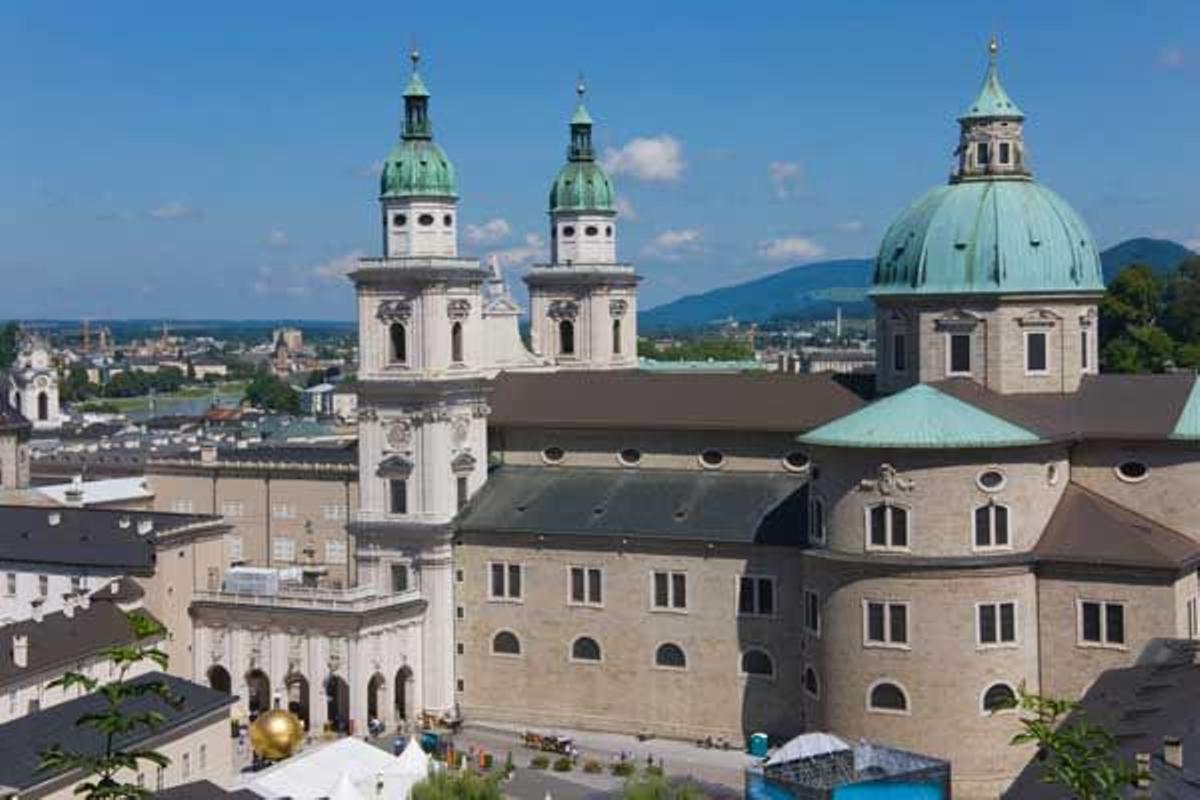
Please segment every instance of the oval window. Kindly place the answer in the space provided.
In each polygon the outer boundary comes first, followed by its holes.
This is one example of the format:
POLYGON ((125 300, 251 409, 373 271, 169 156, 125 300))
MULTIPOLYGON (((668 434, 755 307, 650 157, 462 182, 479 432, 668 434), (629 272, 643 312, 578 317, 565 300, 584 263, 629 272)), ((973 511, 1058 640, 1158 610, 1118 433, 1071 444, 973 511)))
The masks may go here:
POLYGON ((613 233, 613 229, 611 225, 606 227, 606 236, 611 237, 613 233))
POLYGON ((994 469, 989 469, 980 473, 977 478, 977 483, 980 488, 986 491, 993 492, 998 491, 1003 488, 1006 482, 1006 478, 1000 470, 994 469))
POLYGON ((575 233, 574 227, 569 225, 562 228, 562 235, 565 237, 573 237, 575 233))
POLYGON ((702 465, 707 468, 713 469, 721 467, 726 459, 721 451, 714 449, 707 449, 700 454, 700 460, 702 465))
POLYGON ((1143 462, 1135 460, 1127 460, 1122 462, 1116 467, 1116 471, 1119 478, 1127 482, 1138 482, 1146 478, 1149 472, 1148 466, 1143 462))
POLYGON ((406 224, 407 220, 406 215, 402 214, 395 214, 392 219, 394 227, 402 227, 406 224))
POLYGON ((633 466, 637 464, 641 461, 642 457, 641 451, 635 448, 625 448, 618 454, 618 458, 621 464, 628 466, 633 466))
POLYGON ((446 214, 443 218, 443 223, 446 227, 450 227, 452 224, 452 215, 446 214))
POLYGON ((585 235, 589 237, 593 237, 599 234, 599 229, 595 226, 587 226, 585 229, 585 235))
POLYGON ((544 449, 542 453, 543 460, 547 463, 554 464, 562 462, 565 457, 565 451, 560 447, 552 446, 544 449))
POLYGON ((797 451, 786 454, 783 461, 785 468, 791 471, 801 471, 807 468, 811 464, 807 454, 797 451))
POLYGON ((418 219, 419 224, 422 226, 428 226, 434 224, 434 218, 432 214, 421 214, 418 219))

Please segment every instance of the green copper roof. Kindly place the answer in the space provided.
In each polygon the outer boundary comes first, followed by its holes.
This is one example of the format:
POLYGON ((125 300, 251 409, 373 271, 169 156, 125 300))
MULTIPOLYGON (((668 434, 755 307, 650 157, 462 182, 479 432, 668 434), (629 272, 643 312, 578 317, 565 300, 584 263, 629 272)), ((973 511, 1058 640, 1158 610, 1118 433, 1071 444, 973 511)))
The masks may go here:
POLYGON ((1104 292, 1100 259, 1087 226, 1063 199, 1049 189, 1027 179, 998 179, 990 180, 968 180, 934 188, 907 208, 885 233, 876 262, 871 295, 1093 292, 1104 292))
POLYGON ((614 208, 614 193, 611 181, 598 165, 590 161, 568 162, 560 171, 552 185, 549 195, 549 208, 550 212, 569 211, 590 211, 611 212, 614 208))
POLYGON ((1200 440, 1200 380, 1196 380, 1193 384, 1188 399, 1171 435, 1171 439, 1200 440))
POLYGON ((570 121, 570 125, 590 125, 594 123, 582 102, 580 102, 577 107, 570 121))
POLYGON ((988 68, 978 96, 960 119, 965 120, 994 118, 1009 119, 1024 119, 1023 112, 1008 95, 999 79, 996 61, 996 46, 993 40, 988 68))
POLYGON ((426 97, 430 96, 428 91, 418 73, 414 69, 409 82, 404 92, 404 97, 426 97))
POLYGON ((380 197, 456 197, 454 167, 439 146, 430 139, 405 139, 396 144, 384 164, 381 178, 380 197))
POLYGON ((1042 441, 1037 435, 927 385, 919 384, 824 425, 797 438, 804 444, 835 447, 887 449, 938 449, 1006 447, 1034 445, 1042 441))

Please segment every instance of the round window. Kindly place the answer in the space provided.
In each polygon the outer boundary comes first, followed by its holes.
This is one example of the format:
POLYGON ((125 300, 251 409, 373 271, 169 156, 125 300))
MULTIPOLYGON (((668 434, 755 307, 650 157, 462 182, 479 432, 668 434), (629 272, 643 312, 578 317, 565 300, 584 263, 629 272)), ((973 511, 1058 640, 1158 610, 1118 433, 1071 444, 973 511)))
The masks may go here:
POLYGON ((443 216, 443 222, 444 226, 449 227, 451 226, 453 221, 452 219, 452 215, 448 214, 443 216))
POLYGON ((1135 460, 1127 460, 1120 463, 1116 468, 1116 472, 1119 478, 1127 482, 1138 482, 1146 478, 1149 472, 1149 467, 1143 462, 1135 460))
POLYGON ((791 471, 801 471, 807 468, 810 464, 810 460, 805 453, 798 451, 794 451, 786 455, 783 460, 785 468, 791 471))
POLYGON ((402 227, 407 223, 406 215, 402 214, 395 214, 392 219, 393 227, 402 227))
POLYGON ((989 469, 980 473, 977 478, 977 483, 980 488, 986 491, 993 492, 998 491, 1004 487, 1006 480, 1004 473, 997 469, 989 469))
POLYGON ((642 457, 641 451, 635 448, 627 448, 620 451, 618 458, 621 464, 628 466, 632 466, 637 464, 641 461, 642 457))
POLYGON ((434 219, 433 215, 429 214, 421 214, 418 219, 419 224, 422 226, 428 226, 434 224, 434 219))
POLYGON ((589 237, 593 237, 599 234, 599 229, 595 226, 587 226, 585 229, 585 235, 589 237))
POLYGON ((565 237, 573 237, 575 233, 575 228, 569 225, 562 228, 562 235, 565 237))
POLYGON ((723 465, 725 458, 722 452, 715 449, 710 449, 703 451, 700 455, 700 461, 703 467, 713 469, 718 468, 723 465))
POLYGON ((552 446, 544 449, 542 453, 543 460, 547 463, 554 464, 561 463, 565 457, 565 451, 560 447, 552 446))

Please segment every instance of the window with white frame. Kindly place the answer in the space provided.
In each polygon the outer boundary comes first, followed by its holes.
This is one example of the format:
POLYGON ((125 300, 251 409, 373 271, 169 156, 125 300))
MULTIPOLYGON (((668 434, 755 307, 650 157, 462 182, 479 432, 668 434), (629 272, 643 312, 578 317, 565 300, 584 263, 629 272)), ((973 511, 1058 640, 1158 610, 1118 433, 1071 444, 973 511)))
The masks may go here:
POLYGON ((823 499, 814 495, 811 501, 810 518, 810 540, 815 543, 824 543, 826 539, 826 529, 825 506, 823 499))
POLYGON ((277 561, 290 562, 295 560, 295 544, 294 540, 288 537, 276 537, 272 539, 272 558, 277 561))
POLYGON ((489 599, 496 600, 515 601, 522 599, 523 566, 517 563, 499 562, 491 562, 489 566, 489 599))
POLYGON ((655 666, 664 668, 677 669, 685 669, 687 664, 686 655, 684 651, 679 645, 672 643, 663 643, 655 650, 655 666))
POLYGON ((228 535, 227 538, 229 559, 232 561, 240 561, 244 560, 244 548, 242 535, 228 535))
POLYGON ((290 503, 276 503, 272 505, 272 517, 276 519, 289 519, 294 518, 296 514, 296 510, 294 505, 290 503))
POLYGON ((948 375, 970 375, 972 371, 972 335, 968 333, 946 333, 947 361, 946 371, 948 375))
POLYGON ((746 616, 773 616, 776 612, 776 579, 772 576, 739 576, 738 614, 746 616))
POLYGON ((323 519, 331 521, 341 521, 347 519, 347 512, 345 504, 322 504, 321 508, 323 519))
POLYGON ((976 508, 974 512, 974 548, 979 549, 1008 549, 1011 545, 1009 523, 1009 508, 1005 505, 992 502, 976 508))
POLYGON ((194 504, 192 500, 188 498, 177 498, 172 503, 171 510, 176 513, 193 513, 194 508, 194 504))
POLYGON ((980 647, 991 647, 1013 645, 1017 642, 1017 603, 1012 601, 990 602, 977 604, 977 642, 980 647))
POLYGON ((345 564, 347 561, 347 547, 345 541, 327 541, 325 544, 325 562, 329 564, 345 564))
POLYGON ((1086 328, 1081 331, 1080 341, 1081 353, 1081 358, 1080 363, 1082 371, 1087 372, 1090 367, 1090 331, 1086 328))
POLYGON ((224 500, 221 505, 221 515, 225 517, 234 518, 245 517, 245 506, 243 501, 237 500, 224 500))
POLYGON ((876 712, 906 714, 910 711, 907 693, 899 684, 888 681, 879 681, 871 686, 868 693, 868 710, 876 712))
POLYGON ((908 602, 864 600, 863 604, 864 614, 864 644, 868 646, 905 648, 909 647, 909 606, 908 602))
POLYGON ((1079 641, 1081 645, 1123 648, 1126 643, 1126 603, 1117 601, 1102 601, 1080 600, 1078 604, 1079 610, 1079 641))
POLYGON ((398 564, 392 563, 389 569, 391 588, 392 593, 403 593, 409 590, 409 567, 405 564, 398 564))
POLYGON ((594 567, 571 566, 569 570, 569 602, 573 605, 582 605, 599 606, 603 604, 602 587, 602 569, 594 567))
POLYGON ((42 598, 48 596, 49 590, 49 575, 38 575, 38 584, 39 594, 42 598))
POLYGON ((9 572, 6 576, 6 592, 7 596, 15 596, 17 593, 17 574, 13 572, 9 572))
POLYGON ((867 549, 904 550, 909 549, 909 513, 907 508, 886 502, 867 507, 866 513, 867 549))
POLYGON ((652 607, 656 610, 666 610, 681 611, 687 609, 687 578, 686 573, 680 572, 656 571, 652 573, 652 607))
POLYGON ((189 779, 191 775, 191 758, 190 753, 184 752, 182 755, 182 764, 181 768, 182 774, 182 778, 185 780, 189 779))
POLYGON ((806 590, 803 592, 804 602, 804 627, 809 633, 819 636, 821 631, 821 600, 820 596, 816 591, 806 590))
POLYGON ((984 713, 991 714, 1014 710, 1017 704, 1016 693, 1010 685, 1001 682, 993 684, 987 688, 981 698, 981 709, 984 713))
POLYGON ((1025 331, 1025 373, 1029 375, 1043 375, 1049 373, 1048 358, 1048 333, 1044 331, 1025 331))

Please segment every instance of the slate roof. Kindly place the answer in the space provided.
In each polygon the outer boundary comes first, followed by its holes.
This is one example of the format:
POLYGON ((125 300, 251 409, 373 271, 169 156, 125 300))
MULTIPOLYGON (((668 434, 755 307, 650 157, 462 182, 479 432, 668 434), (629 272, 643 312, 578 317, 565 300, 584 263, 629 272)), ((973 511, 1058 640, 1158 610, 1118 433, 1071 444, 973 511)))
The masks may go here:
POLYGON ((719 374, 651 373, 638 371, 564 372, 552 373, 501 373, 494 383, 489 424, 498 427, 726 430, 802 432, 860 408, 864 401, 828 374, 789 375, 770 373, 719 374))
MULTIPOLYGON (((241 448, 219 448, 217 455, 217 463, 234 464, 262 464, 266 463, 289 464, 341 464, 357 466, 357 442, 348 444, 326 445, 270 445, 241 448)), ((193 461, 199 461, 201 454, 195 450, 169 457, 173 460, 177 459, 193 461)), ((158 460, 152 457, 151 462, 158 460)))
POLYGON ((1033 552, 1039 561, 1177 570, 1184 566, 1200 564, 1200 544, 1185 535, 1142 516, 1131 510, 1072 482, 1067 487, 1033 552))
POLYGON ((31 619, 0 627, 0 690, 32 675, 75 667, 80 661, 99 654, 104 648, 133 642, 134 638, 130 624, 125 614, 110 600, 94 599, 86 610, 77 608, 72 618, 62 612, 46 615, 40 623, 31 619), (28 658, 26 667, 19 667, 13 662, 12 637, 21 635, 28 636, 28 658))
POLYGON ((7 506, 0 506, 0 561, 57 564, 148 572, 154 566, 154 543, 160 534, 199 524, 220 522, 220 518, 215 516, 120 510, 7 506), (147 534, 137 533, 140 521, 150 521, 153 530, 147 534))
POLYGON ((928 385, 918 384, 874 403, 798 437, 801 444, 853 448, 943 449, 958 448, 994 448, 1033 445, 1044 441, 1037 434, 928 385))
MULTIPOLYGON (((54 777, 54 773, 45 773, 38 770, 41 755, 50 745, 59 744, 68 752, 102 753, 103 742, 99 733, 92 728, 76 726, 75 722, 83 714, 100 710, 107 705, 98 694, 94 693, 25 716, 0 726, 0 784, 25 791, 54 777)), ((118 737, 117 745, 125 747, 135 746, 152 739, 169 738, 173 732, 198 719, 232 705, 238 698, 162 672, 153 672, 133 680, 138 681, 164 681, 173 695, 182 699, 182 704, 177 708, 163 702, 158 697, 148 696, 129 701, 125 708, 131 712, 158 711, 166 720, 152 732, 142 727, 127 736, 118 737)))
POLYGON ((232 791, 227 790, 208 780, 201 780, 158 791, 153 795, 156 800, 223 800, 229 798, 236 800, 261 800, 259 795, 247 789, 232 791))
MULTIPOLYGON (((1149 797, 1155 800, 1181 800, 1200 796, 1200 665, 1194 664, 1198 642, 1159 639, 1149 642, 1133 667, 1108 670, 1101 674, 1082 699, 1082 716, 1088 723, 1104 727, 1116 736, 1118 752, 1123 759, 1132 766, 1138 753, 1151 753, 1150 771, 1153 779, 1148 792, 1131 788, 1125 790, 1124 797, 1149 797), (1183 769, 1168 766, 1163 759, 1163 739, 1166 735, 1180 738, 1183 746, 1183 769)), ((1060 787, 1042 783, 1042 766, 1035 758, 1020 774, 1003 797, 1007 800, 1068 800, 1072 795, 1060 787)))
POLYGON ((804 476, 727 472, 620 469, 598 469, 506 466, 496 469, 456 523, 461 531, 487 533, 533 533, 551 536, 604 536, 804 546, 807 526, 807 493, 804 476))

